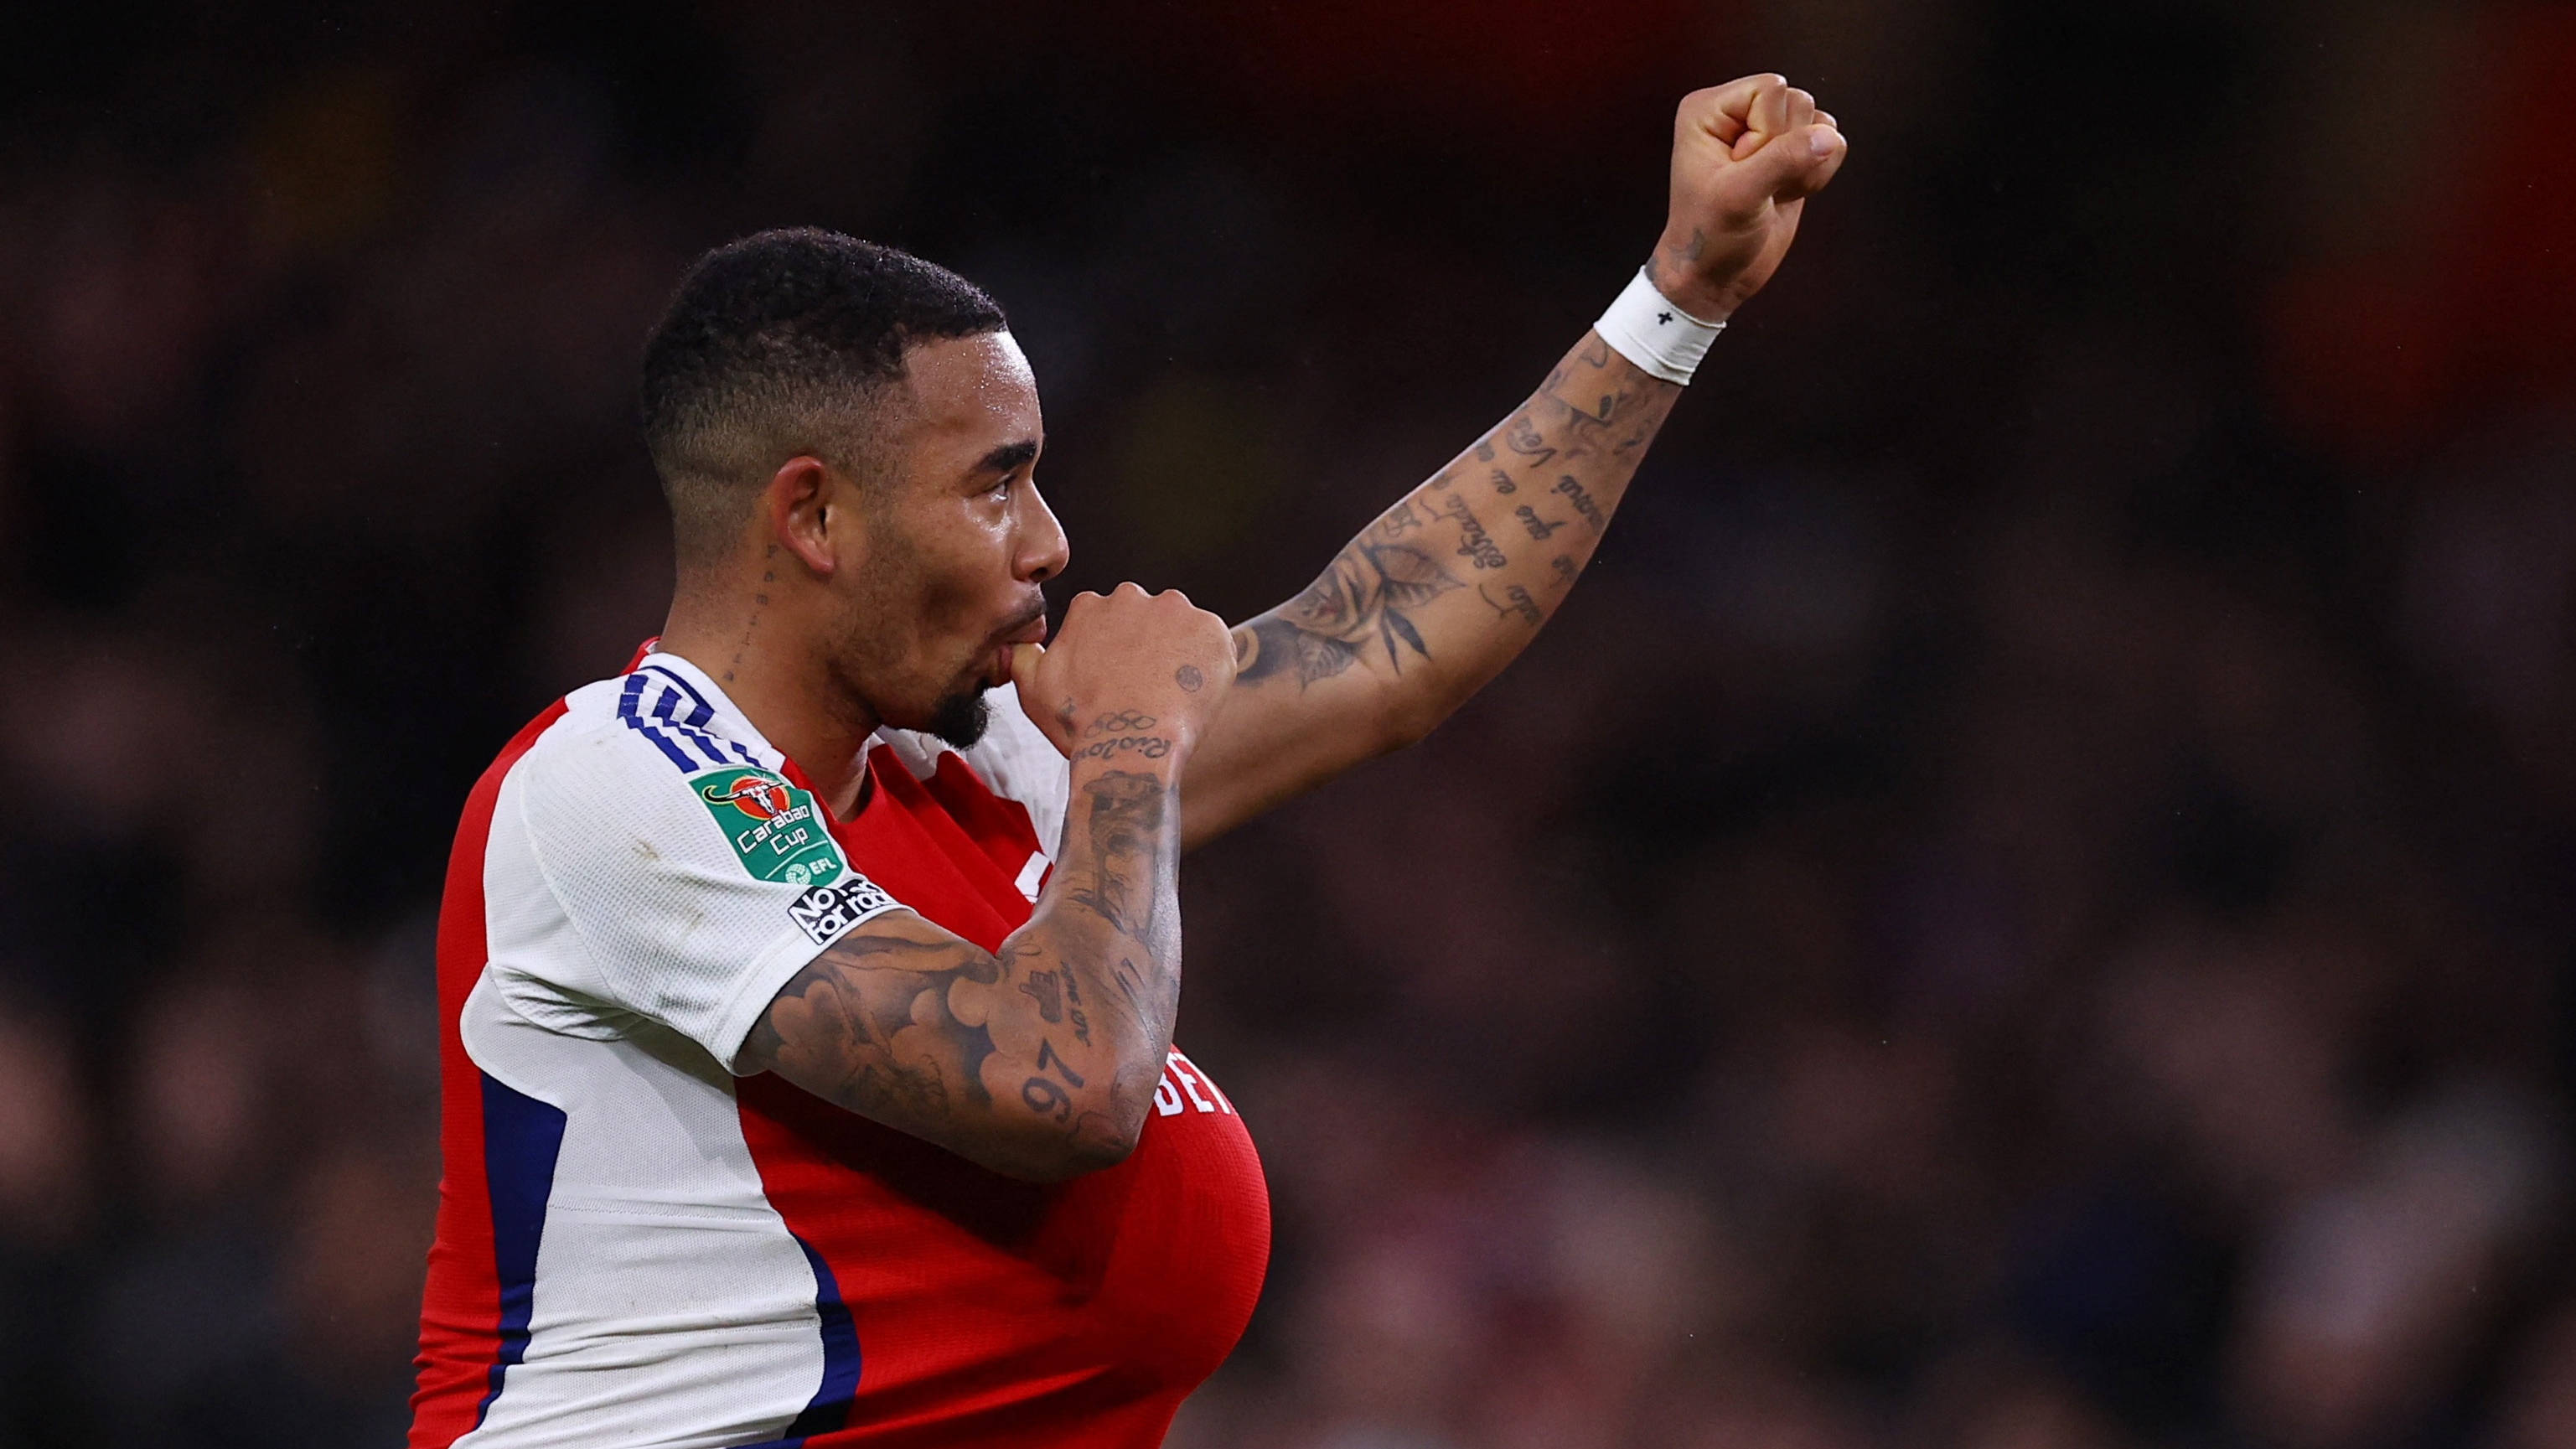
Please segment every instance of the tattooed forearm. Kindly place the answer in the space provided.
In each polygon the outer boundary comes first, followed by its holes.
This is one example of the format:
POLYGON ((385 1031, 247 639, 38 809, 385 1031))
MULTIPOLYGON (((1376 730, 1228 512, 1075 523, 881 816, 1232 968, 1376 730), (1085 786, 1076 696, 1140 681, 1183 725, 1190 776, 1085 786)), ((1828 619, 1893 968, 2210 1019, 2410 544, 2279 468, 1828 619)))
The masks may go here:
POLYGON ((1537 600, 1569 585, 1596 546, 1646 446, 1667 416, 1680 390, 1638 369, 1596 336, 1587 334, 1520 408, 1355 538, 1306 592, 1237 631, 1238 686, 1258 689, 1274 678, 1294 678, 1301 691, 1360 671, 1390 687, 1431 690, 1450 706, 1508 661, 1547 614, 1537 600), (1477 511, 1479 475, 1507 510, 1515 527, 1489 524, 1477 511), (1554 545, 1562 553, 1533 548, 1517 558, 1501 534, 1554 545), (1488 607, 1481 611, 1452 605, 1446 596, 1464 590, 1488 607), (1584 525, 1561 541, 1554 536, 1577 522, 1584 525))
POLYGON ((1169 783, 1163 776, 1128 770, 1103 770, 1083 786, 1085 825, 1090 851, 1088 878, 1072 886, 1067 899, 1093 912, 1116 933, 1152 946, 1155 942, 1161 860, 1169 783))
POLYGON ((1566 526, 1561 522, 1542 519, 1531 505, 1524 504, 1516 507, 1514 513, 1530 537, 1537 541, 1545 541, 1559 528, 1566 526))
POLYGON ((1536 467, 1555 457, 1559 449, 1552 445, 1527 414, 1515 415, 1505 423, 1503 435, 1504 445, 1536 467))
POLYGON ((1561 476, 1556 483, 1553 490, 1568 499, 1577 512, 1598 533, 1606 529, 1607 519, 1579 480, 1571 476, 1561 476))
POLYGON ((1324 574, 1291 602, 1238 632, 1238 685, 1291 673, 1303 687, 1343 673, 1373 648, 1381 650, 1391 672, 1401 675, 1407 654, 1427 659, 1430 654, 1413 617, 1426 603, 1463 586, 1423 548, 1389 541, 1394 534, 1421 526, 1409 506, 1399 504, 1408 522, 1393 528, 1384 517, 1339 554, 1324 574))
POLYGON ((1461 541, 1454 551, 1458 556, 1468 559, 1477 570, 1501 569, 1508 565, 1508 559, 1494 542, 1463 496, 1453 495, 1442 513, 1458 524, 1461 532, 1461 541))
POLYGON ((1498 603, 1482 584, 1477 587, 1488 606, 1495 609, 1498 618, 1517 617, 1534 628, 1543 622, 1543 614, 1526 588, 1520 584, 1514 583, 1503 586, 1506 602, 1498 603))

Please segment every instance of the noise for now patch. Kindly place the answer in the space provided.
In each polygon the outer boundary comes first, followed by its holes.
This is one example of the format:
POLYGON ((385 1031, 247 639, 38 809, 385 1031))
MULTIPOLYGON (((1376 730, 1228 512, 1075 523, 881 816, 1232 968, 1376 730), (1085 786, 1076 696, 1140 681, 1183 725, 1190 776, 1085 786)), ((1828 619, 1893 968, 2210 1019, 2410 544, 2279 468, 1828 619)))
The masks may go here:
POLYGON ((848 872, 847 863, 825 826, 813 797, 771 771, 753 768, 724 768, 692 776, 690 782, 747 869, 755 878, 802 887, 836 882, 848 872))
POLYGON ((828 945, 859 923, 897 907, 901 903, 865 877, 852 872, 836 884, 812 886, 789 905, 789 915, 817 946, 828 945))

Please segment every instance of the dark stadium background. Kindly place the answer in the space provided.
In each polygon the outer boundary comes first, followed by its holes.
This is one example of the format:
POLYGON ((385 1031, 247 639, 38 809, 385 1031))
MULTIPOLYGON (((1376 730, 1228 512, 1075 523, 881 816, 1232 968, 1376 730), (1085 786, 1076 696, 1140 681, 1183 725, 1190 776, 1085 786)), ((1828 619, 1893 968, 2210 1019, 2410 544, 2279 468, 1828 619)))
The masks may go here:
POLYGON ((817 222, 912 247, 989 285, 1037 363, 1052 429, 1041 477, 1076 540, 1071 587, 1136 577, 1241 617, 1297 589, 1354 527, 1519 399, 1639 262, 1659 223, 1670 106, 1691 85, 1778 68, 1840 115, 1855 149, 1780 278, 1732 327, 1651 459, 1593 577, 1519 667, 1436 737, 1208 850, 1190 865, 1184 1042, 1243 1106, 1272 1176, 1278 1252, 1253 1331, 1174 1433, 1190 1448, 2561 1446, 2576 1444, 2576 1267, 2568 1248, 2576 904, 2576 8, 2431 0, 1901 0, 864 6, 737 0, 693 6, 10 6, 0 51, 0 1445, 394 1445, 435 1174, 430 926, 450 828, 467 783, 524 716, 621 662, 659 620, 668 551, 629 396, 642 331, 692 254, 759 226, 817 222))

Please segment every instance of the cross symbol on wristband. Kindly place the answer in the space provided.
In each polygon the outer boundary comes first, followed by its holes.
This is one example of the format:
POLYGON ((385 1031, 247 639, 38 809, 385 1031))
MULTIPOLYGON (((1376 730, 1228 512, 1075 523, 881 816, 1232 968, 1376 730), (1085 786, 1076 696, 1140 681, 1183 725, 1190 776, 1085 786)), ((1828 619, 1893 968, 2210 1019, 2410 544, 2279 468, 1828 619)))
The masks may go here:
POLYGON ((1657 314, 1658 325, 1662 325, 1669 324, 1674 315, 1669 311, 1665 311, 1657 314))

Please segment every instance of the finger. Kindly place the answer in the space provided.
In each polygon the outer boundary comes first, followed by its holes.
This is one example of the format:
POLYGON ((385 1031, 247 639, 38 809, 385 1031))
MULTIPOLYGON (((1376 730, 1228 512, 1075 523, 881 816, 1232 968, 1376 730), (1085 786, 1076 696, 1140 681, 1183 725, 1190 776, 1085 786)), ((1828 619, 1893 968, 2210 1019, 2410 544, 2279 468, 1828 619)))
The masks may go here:
POLYGON ((1802 199, 1822 189, 1833 177, 1848 154, 1848 143, 1838 129, 1828 124, 1809 126, 1803 135, 1808 151, 1815 159, 1804 176, 1792 190, 1781 194, 1781 200, 1802 199))
POLYGON ((1786 85, 1783 76, 1763 72, 1685 95, 1677 111, 1676 129, 1679 134, 1703 133, 1723 144, 1731 143, 1746 130, 1750 110, 1758 93, 1765 88, 1786 85))
POLYGON ((1724 173, 1722 179, 1728 211, 1739 214, 1756 213, 1765 202, 1784 202, 1803 198, 1823 186, 1838 166, 1846 146, 1839 133, 1827 127, 1807 126, 1793 133, 1773 136, 1724 173))
POLYGON ((1814 119, 1815 123, 1835 129, 1839 131, 1839 124, 1835 117, 1830 113, 1820 109, 1815 112, 1814 119))
POLYGON ((1810 93, 1782 82, 1779 86, 1762 90, 1756 94, 1750 113, 1747 131, 1733 140, 1729 157, 1737 162, 1746 159, 1776 136, 1789 133, 1806 125, 1813 112, 1813 98, 1810 93))
POLYGON ((1764 138, 1780 135, 1789 128, 1792 89, 1782 77, 1770 77, 1773 83, 1759 88, 1753 98, 1747 117, 1747 126, 1750 131, 1764 138))
POLYGON ((1044 659, 1046 651, 1043 645, 1036 643, 1020 643, 1012 646, 1009 657, 1010 677, 1014 682, 1030 682, 1035 680, 1039 663, 1044 659))
POLYGON ((1786 124, 1782 130, 1790 131, 1802 128, 1811 123, 1816 110, 1813 95, 1802 88, 1791 87, 1786 90, 1786 124))

